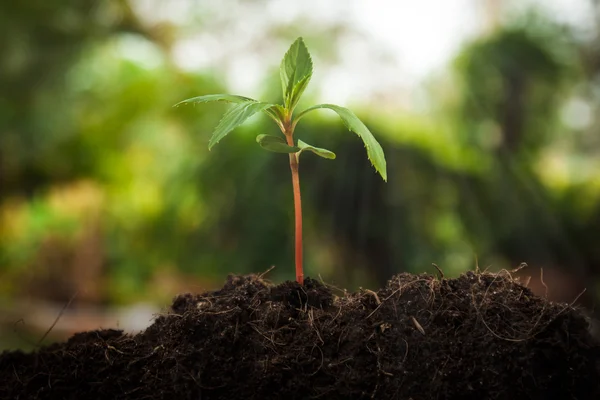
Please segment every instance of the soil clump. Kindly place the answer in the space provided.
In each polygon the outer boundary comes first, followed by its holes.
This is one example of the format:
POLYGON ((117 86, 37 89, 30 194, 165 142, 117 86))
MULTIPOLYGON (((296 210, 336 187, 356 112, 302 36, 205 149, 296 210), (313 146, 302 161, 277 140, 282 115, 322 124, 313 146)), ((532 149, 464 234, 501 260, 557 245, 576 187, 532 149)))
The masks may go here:
POLYGON ((360 290, 355 293, 345 293, 308 278, 303 286, 290 282, 274 285, 257 275, 229 276, 222 289, 201 294, 184 294, 175 298, 169 311, 157 317, 150 327, 137 335, 128 335, 116 330, 101 330, 76 334, 66 342, 51 345, 30 353, 7 351, 0 355, 0 398, 9 399, 319 399, 600 399, 600 341, 590 333, 588 320, 573 305, 551 302, 536 296, 505 273, 498 274, 469 272, 455 279, 439 279, 430 275, 398 274, 378 291, 360 290))

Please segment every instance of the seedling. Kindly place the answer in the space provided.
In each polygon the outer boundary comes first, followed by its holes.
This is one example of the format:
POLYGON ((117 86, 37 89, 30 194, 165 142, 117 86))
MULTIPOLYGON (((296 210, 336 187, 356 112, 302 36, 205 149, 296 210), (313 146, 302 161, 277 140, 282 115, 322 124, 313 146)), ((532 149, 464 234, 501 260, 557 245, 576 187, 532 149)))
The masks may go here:
POLYGON ((294 141, 294 130, 299 120, 311 111, 323 108, 330 109, 336 112, 348 129, 356 133, 363 141, 370 161, 383 180, 387 181, 386 163, 383 149, 363 122, 349 109, 331 104, 320 104, 307 108, 294 117, 293 112, 309 82, 313 71, 312 59, 302 38, 298 38, 291 46, 285 55, 280 66, 280 74, 283 93, 283 104, 266 103, 242 96, 227 94, 210 94, 187 99, 175 105, 202 103, 217 101, 235 103, 224 115, 214 131, 208 145, 209 151, 230 132, 258 112, 263 112, 273 120, 282 132, 283 137, 263 134, 256 136, 257 143, 264 149, 272 152, 288 154, 291 171, 294 198, 295 220, 295 257, 296 279, 299 284, 303 284, 302 212, 299 173, 299 160, 302 153, 308 151, 327 159, 335 159, 336 155, 327 149, 315 147, 300 140, 294 141))

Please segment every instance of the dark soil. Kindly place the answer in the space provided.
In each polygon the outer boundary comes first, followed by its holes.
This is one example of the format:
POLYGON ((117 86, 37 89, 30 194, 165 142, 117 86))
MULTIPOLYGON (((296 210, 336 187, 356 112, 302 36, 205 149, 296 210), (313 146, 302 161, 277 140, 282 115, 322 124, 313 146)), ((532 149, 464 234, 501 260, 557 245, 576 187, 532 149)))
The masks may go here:
POLYGON ((18 351, 4 352, 0 357, 0 399, 310 399, 314 398, 331 399, 600 399, 600 342, 591 335, 586 317, 569 305, 552 303, 535 296, 526 288, 513 281, 508 275, 468 273, 457 279, 438 279, 428 275, 401 274, 389 281, 386 287, 376 292, 364 290, 351 294, 334 295, 331 289, 312 279, 307 279, 303 287, 291 282, 275 286, 256 276, 230 276, 221 290, 197 295, 186 294, 175 298, 170 312, 157 318, 146 331, 131 337, 113 329, 76 334, 66 343, 55 344, 28 355, 18 351))

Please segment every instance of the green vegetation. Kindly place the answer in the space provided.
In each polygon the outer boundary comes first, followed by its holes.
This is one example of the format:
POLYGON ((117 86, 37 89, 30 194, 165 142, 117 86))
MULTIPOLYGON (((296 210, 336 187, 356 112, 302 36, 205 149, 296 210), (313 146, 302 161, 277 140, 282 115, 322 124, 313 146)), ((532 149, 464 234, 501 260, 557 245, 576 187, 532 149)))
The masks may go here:
MULTIPOLYGON (((171 108, 177 101, 203 93, 238 93, 247 89, 229 75, 258 76, 256 99, 278 99, 285 88, 281 107, 289 110, 303 87, 307 60, 281 79, 276 69, 280 56, 299 35, 305 38, 318 69, 294 110, 295 122, 310 105, 330 101, 329 78, 353 85, 352 67, 371 80, 387 62, 373 42, 347 22, 298 19, 282 22, 263 12, 266 3, 237 0, 249 14, 221 14, 217 4, 193 8, 176 17, 144 9, 139 2, 42 1, 27 0, 0 4, 0 137, 0 304, 10 304, 30 295, 64 304, 78 290, 77 300, 100 304, 121 304, 141 301, 167 304, 175 293, 219 286, 225 274, 259 272, 275 266, 268 276, 275 281, 294 279, 289 260, 295 246, 292 219, 293 192, 289 187, 289 157, 265 157, 255 142, 272 149, 291 147, 329 157, 335 152, 335 162, 318 156, 303 164, 302 199, 305 274, 349 288, 380 286, 397 271, 422 272, 435 261, 449 277, 472 267, 476 256, 481 267, 510 268, 523 262, 562 273, 581 283, 589 288, 584 296, 594 296, 600 262, 596 237, 600 237, 600 100, 597 38, 542 15, 522 14, 473 38, 447 63, 415 88, 383 87, 383 92, 352 96, 353 103, 331 100, 353 109, 385 150, 387 184, 373 171, 362 143, 331 113, 313 113, 295 126, 293 146, 275 130, 267 107, 223 139, 227 146, 206 147, 227 106, 238 107, 240 103, 171 108), (227 33, 253 18, 260 27, 247 37, 227 33), (262 75, 254 62, 274 65, 262 75), (198 56, 198 64, 182 62, 198 56)), ((253 102, 244 111, 256 111, 253 102)))
POLYGON ((299 160, 303 151, 310 151, 319 156, 328 159, 335 159, 335 154, 329 150, 312 146, 298 139, 297 144, 294 140, 295 128, 300 119, 312 110, 327 108, 336 112, 348 128, 353 131, 363 140, 370 160, 383 179, 387 180, 386 163, 383 150, 372 134, 357 116, 347 108, 330 104, 321 104, 310 107, 301 112, 294 118, 293 113, 312 76, 313 70, 313 63, 309 52, 302 39, 298 38, 291 46, 281 62, 280 73, 284 100, 282 105, 262 102, 242 96, 227 94, 214 94, 199 96, 182 101, 175 105, 202 103, 216 101, 235 103, 225 114, 215 129, 209 143, 209 150, 234 129, 242 124, 253 115, 261 111, 268 115, 279 127, 284 138, 264 134, 258 135, 256 139, 262 148, 272 152, 289 154, 289 160, 293 186, 295 218, 295 257, 296 279, 298 283, 303 284, 304 275, 303 270, 302 211, 299 173, 299 160))

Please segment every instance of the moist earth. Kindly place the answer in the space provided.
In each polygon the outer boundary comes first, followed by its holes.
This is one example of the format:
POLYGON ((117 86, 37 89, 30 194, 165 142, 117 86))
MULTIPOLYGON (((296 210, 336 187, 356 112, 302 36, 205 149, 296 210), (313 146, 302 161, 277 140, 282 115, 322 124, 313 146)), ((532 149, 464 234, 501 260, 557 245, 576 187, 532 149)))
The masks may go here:
POLYGON ((13 399, 349 399, 600 399, 600 341, 592 335, 587 318, 572 305, 551 302, 537 296, 506 273, 497 274, 469 272, 455 279, 440 278, 430 275, 399 274, 378 291, 362 290, 350 294, 309 278, 302 286, 292 281, 274 285, 258 275, 230 276, 221 290, 198 294, 186 294, 176 297, 168 312, 157 317, 149 328, 135 336, 116 330, 100 330, 76 334, 67 341, 41 348, 34 352, 6 351, 0 355, 0 399, 13 399))

